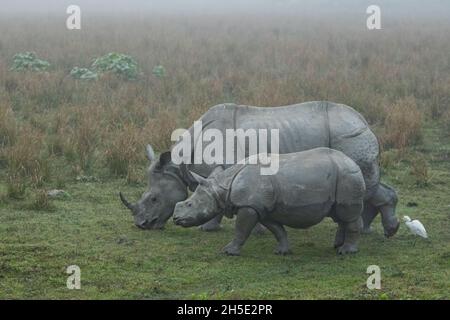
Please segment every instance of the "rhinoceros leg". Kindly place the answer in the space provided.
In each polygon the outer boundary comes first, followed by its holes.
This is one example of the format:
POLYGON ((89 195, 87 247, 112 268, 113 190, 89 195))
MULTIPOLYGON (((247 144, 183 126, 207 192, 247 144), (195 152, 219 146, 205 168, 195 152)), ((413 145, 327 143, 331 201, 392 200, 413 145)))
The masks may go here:
POLYGON ((358 250, 357 244, 359 239, 360 233, 361 214, 363 207, 363 203, 350 204, 349 205, 339 204, 336 205, 336 220, 338 223, 338 231, 336 235, 338 242, 342 241, 340 233, 343 231, 344 237, 342 245, 337 248, 337 252, 340 254, 356 253, 358 250))
POLYGON ((221 229, 221 221, 223 217, 223 215, 219 215, 217 216, 211 220, 200 226, 199 229, 203 231, 209 232, 213 231, 217 231, 221 229))
POLYGON ((275 222, 265 220, 261 222, 265 227, 273 233, 278 242, 278 246, 275 250, 275 254, 286 255, 291 253, 287 237, 287 233, 282 225, 275 222))
POLYGON ((260 223, 257 223, 255 227, 254 228, 252 233, 257 235, 261 235, 265 233, 266 229, 266 227, 260 223))
POLYGON ((235 237, 229 244, 224 247, 223 251, 228 255, 240 255, 240 250, 248 238, 258 221, 258 216, 257 212, 253 209, 249 208, 242 208, 238 210, 237 215, 235 227, 235 237))
MULTIPOLYGON (((204 224, 199 227, 200 230, 208 232, 217 231, 221 229, 221 221, 224 215, 220 215, 204 224)), ((259 235, 259 234, 263 234, 266 230, 264 226, 259 223, 258 222, 253 230, 253 233, 259 235)))
POLYGON ((334 248, 336 249, 340 247, 344 244, 345 236, 345 227, 343 223, 342 222, 338 222, 338 228, 336 232, 334 244, 334 248))
POLYGON ((364 205, 364 209, 362 215, 362 226, 361 233, 366 234, 368 234, 372 232, 371 224, 376 216, 377 216, 378 212, 377 208, 371 204, 367 201, 365 201, 364 205))

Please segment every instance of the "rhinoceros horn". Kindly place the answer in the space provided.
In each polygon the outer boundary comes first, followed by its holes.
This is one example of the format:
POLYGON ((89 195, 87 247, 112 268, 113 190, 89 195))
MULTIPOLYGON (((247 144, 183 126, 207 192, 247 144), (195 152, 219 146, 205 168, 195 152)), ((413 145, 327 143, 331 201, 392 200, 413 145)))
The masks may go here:
POLYGON ((128 209, 132 210, 134 209, 134 205, 127 201, 121 192, 119 192, 119 195, 122 202, 128 209))
POLYGON ((205 186, 209 185, 207 179, 194 172, 190 171, 189 170, 190 175, 201 185, 205 186))
POLYGON ((155 160, 155 153, 153 149, 149 143, 146 147, 146 155, 149 161, 151 162, 155 160))

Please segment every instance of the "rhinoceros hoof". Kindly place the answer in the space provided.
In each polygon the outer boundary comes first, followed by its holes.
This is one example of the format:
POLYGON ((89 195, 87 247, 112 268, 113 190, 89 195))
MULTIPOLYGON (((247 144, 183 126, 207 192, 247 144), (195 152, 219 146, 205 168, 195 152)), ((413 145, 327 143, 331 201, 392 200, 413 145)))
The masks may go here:
POLYGON ((337 253, 341 255, 348 254, 350 254, 358 252, 358 249, 356 245, 349 244, 345 244, 343 245, 337 249, 337 253))
POLYGON ((237 247, 233 245, 228 245, 224 247, 223 251, 226 255, 233 256, 239 256, 240 254, 240 248, 237 247))
POLYGON ((292 254, 292 251, 288 248, 283 248, 277 247, 274 252, 276 253, 274 254, 281 255, 288 255, 292 254))
POLYGON ((397 232, 400 226, 400 223, 397 219, 397 222, 395 226, 393 227, 385 228, 384 233, 385 237, 388 238, 389 238, 395 235, 397 232))

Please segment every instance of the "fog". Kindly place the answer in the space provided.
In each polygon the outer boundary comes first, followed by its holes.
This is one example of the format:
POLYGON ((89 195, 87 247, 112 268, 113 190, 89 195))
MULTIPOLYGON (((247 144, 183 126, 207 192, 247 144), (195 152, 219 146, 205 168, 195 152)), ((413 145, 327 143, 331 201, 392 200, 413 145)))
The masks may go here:
POLYGON ((118 14, 130 12, 145 14, 149 13, 168 14, 235 14, 239 13, 254 14, 319 15, 325 13, 334 14, 363 11, 371 4, 379 5, 385 15, 407 16, 412 18, 431 17, 450 18, 450 0, 430 0, 426 1, 418 0, 320 0, 126 0, 29 0, 1 0, 0 13, 7 14, 51 13, 65 12, 68 5, 79 5, 84 12, 92 12, 104 14, 118 14))

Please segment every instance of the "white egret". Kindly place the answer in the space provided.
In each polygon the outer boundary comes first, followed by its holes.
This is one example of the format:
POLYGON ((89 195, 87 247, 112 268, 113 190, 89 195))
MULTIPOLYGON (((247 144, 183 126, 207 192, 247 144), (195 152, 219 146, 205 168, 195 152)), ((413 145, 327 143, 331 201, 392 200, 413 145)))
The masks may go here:
MULTIPOLYGON (((418 220, 414 219, 413 221, 409 216, 404 216, 403 219, 410 232, 414 234, 424 238, 428 238, 428 236, 425 228, 422 223, 418 220)), ((414 244, 415 246, 415 242, 414 240, 414 244)))

